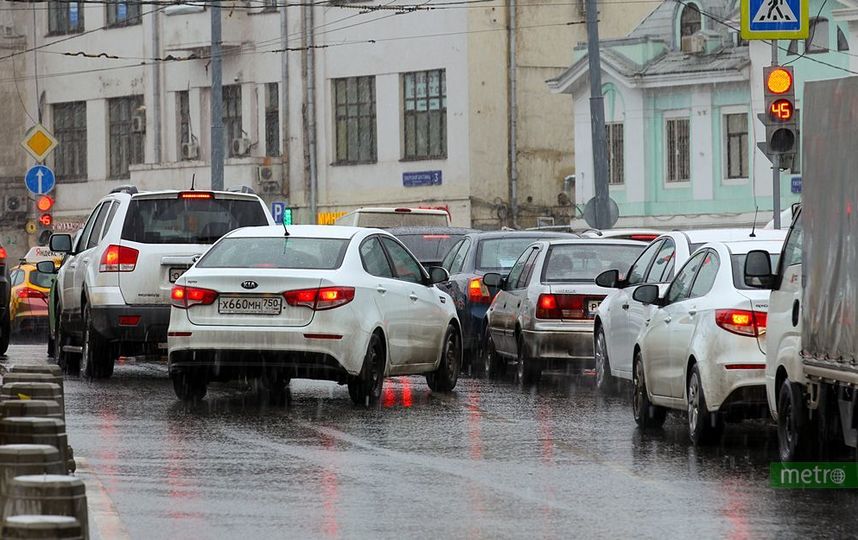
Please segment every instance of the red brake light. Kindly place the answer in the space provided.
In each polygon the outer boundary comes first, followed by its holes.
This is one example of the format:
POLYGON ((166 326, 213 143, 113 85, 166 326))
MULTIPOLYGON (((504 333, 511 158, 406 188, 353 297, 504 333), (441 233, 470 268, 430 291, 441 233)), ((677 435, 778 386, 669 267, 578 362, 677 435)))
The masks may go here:
POLYGON ((193 287, 189 287, 182 285, 175 285, 171 291, 171 304, 176 307, 186 309, 195 305, 210 305, 216 300, 218 295, 217 291, 203 288, 193 287))
POLYGON ((450 239, 449 235, 441 234, 425 234, 427 235, 423 235, 423 238, 428 240, 437 239, 450 239))
POLYGON ((541 319, 586 320, 593 319, 593 314, 588 306, 589 301, 600 301, 605 297, 602 295, 590 296, 571 294, 541 294, 537 300, 536 318, 541 319))
POLYGON ((99 272, 131 272, 135 269, 139 253, 139 251, 129 247, 117 245, 109 245, 102 255, 99 268, 99 272))
POLYGON ((284 298, 287 304, 298 307, 306 307, 318 311, 332 309, 347 304, 353 300, 355 293, 355 289, 351 287, 324 287, 322 288, 287 291, 283 293, 284 298))
POLYGON ((656 234, 633 234, 629 236, 631 240, 643 241, 650 242, 659 236, 656 234))
POLYGON ((214 199, 214 194, 210 192, 187 191, 189 192, 180 192, 177 198, 184 199, 214 199))
POLYGON ((47 299, 46 295, 41 291, 28 287, 23 287, 17 291, 16 295, 19 299, 30 298, 47 299))
POLYGON ((487 304, 491 302, 492 298, 488 288, 484 284, 481 277, 471 278, 468 283, 468 294, 470 302, 479 303, 485 303, 487 304))
POLYGON ((767 325, 767 313, 756 311, 728 309, 716 310, 715 316, 717 325, 729 332, 739 335, 751 337, 757 337, 765 334, 767 325))
POLYGON ((7 252, 5 248, 1 247, 0 248, 0 259, 6 259, 7 257, 7 252))

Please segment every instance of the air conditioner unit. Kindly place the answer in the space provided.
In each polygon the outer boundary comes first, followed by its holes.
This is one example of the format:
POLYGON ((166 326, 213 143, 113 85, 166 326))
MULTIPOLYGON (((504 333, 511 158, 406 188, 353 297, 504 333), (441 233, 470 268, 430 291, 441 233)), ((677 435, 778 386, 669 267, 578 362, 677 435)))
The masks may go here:
POLYGON ((182 159, 187 160, 196 160, 199 156, 199 145, 195 143, 182 143, 181 149, 182 159))
POLYGON ((273 193, 278 191, 280 187, 280 171, 273 166, 261 166, 257 168, 257 185, 262 193, 273 193))
POLYGON ((246 138, 242 137, 240 138, 234 138, 232 141, 232 154, 239 156, 247 155, 250 151, 251 141, 246 138))
POLYGON ((4 204, 3 208, 5 213, 21 213, 26 212, 27 208, 23 197, 15 195, 8 195, 4 197, 4 204))
POLYGON ((695 54, 704 53, 706 46, 706 41, 705 36, 698 34, 694 34, 690 36, 685 36, 681 38, 681 51, 690 54, 695 54))
POLYGON ((132 116, 132 132, 137 133, 144 133, 146 129, 146 123, 145 116, 140 114, 136 114, 132 116))

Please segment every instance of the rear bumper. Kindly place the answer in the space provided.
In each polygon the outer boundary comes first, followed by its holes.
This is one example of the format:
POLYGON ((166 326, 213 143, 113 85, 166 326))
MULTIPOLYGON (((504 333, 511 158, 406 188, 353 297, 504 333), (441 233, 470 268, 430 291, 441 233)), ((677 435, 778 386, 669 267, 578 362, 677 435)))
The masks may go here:
POLYGON ((148 305, 144 306, 124 305, 122 306, 92 306, 91 311, 93 326, 100 336, 109 341, 118 341, 124 343, 150 343, 156 345, 167 342, 167 332, 170 315, 170 305, 148 305), (132 317, 134 316, 140 317, 136 325, 120 325, 120 317, 132 317))
POLYGON ((571 329, 563 329, 559 328, 540 330, 523 331, 525 345, 527 349, 527 353, 530 358, 538 358, 548 360, 555 364, 561 365, 565 363, 571 363, 586 368, 593 367, 594 363, 593 350, 592 323, 589 328, 584 327, 571 329))

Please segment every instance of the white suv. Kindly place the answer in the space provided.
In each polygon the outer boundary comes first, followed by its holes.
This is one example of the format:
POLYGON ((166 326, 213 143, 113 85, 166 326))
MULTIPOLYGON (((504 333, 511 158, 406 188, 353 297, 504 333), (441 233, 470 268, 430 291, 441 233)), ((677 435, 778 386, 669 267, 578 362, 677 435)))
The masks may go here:
POLYGON ((273 220, 262 200, 255 194, 244 192, 180 191, 139 192, 132 185, 117 188, 98 202, 75 241, 67 234, 54 234, 50 241, 51 250, 68 254, 58 273, 55 312, 57 317, 55 354, 58 364, 66 370, 94 378, 111 377, 116 356, 156 354, 166 347, 170 310, 170 292, 172 285, 208 247, 226 233, 240 227, 273 224, 273 220))

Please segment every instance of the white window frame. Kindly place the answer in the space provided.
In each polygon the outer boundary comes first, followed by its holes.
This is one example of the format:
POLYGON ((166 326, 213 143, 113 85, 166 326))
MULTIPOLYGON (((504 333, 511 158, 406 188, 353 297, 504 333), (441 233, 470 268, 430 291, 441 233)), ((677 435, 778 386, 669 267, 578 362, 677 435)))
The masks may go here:
POLYGON ((753 152, 750 146, 747 148, 748 156, 748 176, 741 178, 729 178, 728 161, 727 126, 727 116, 735 114, 746 114, 748 118, 748 144, 750 145, 753 140, 752 127, 752 120, 750 112, 746 106, 727 106, 721 108, 720 112, 721 118, 721 129, 720 138, 721 152, 722 176, 721 181, 722 185, 743 185, 748 183, 753 166, 753 152))
POLYGON ((682 189, 690 187, 693 174, 692 152, 693 144, 693 139, 691 125, 691 111, 687 109, 666 111, 663 113, 662 126, 662 157, 663 171, 662 184, 665 189, 682 189), (686 119, 689 123, 689 151, 688 155, 689 163, 689 178, 684 181, 671 182, 667 180, 668 164, 668 133, 667 126, 669 120, 675 120, 678 119, 686 119))

